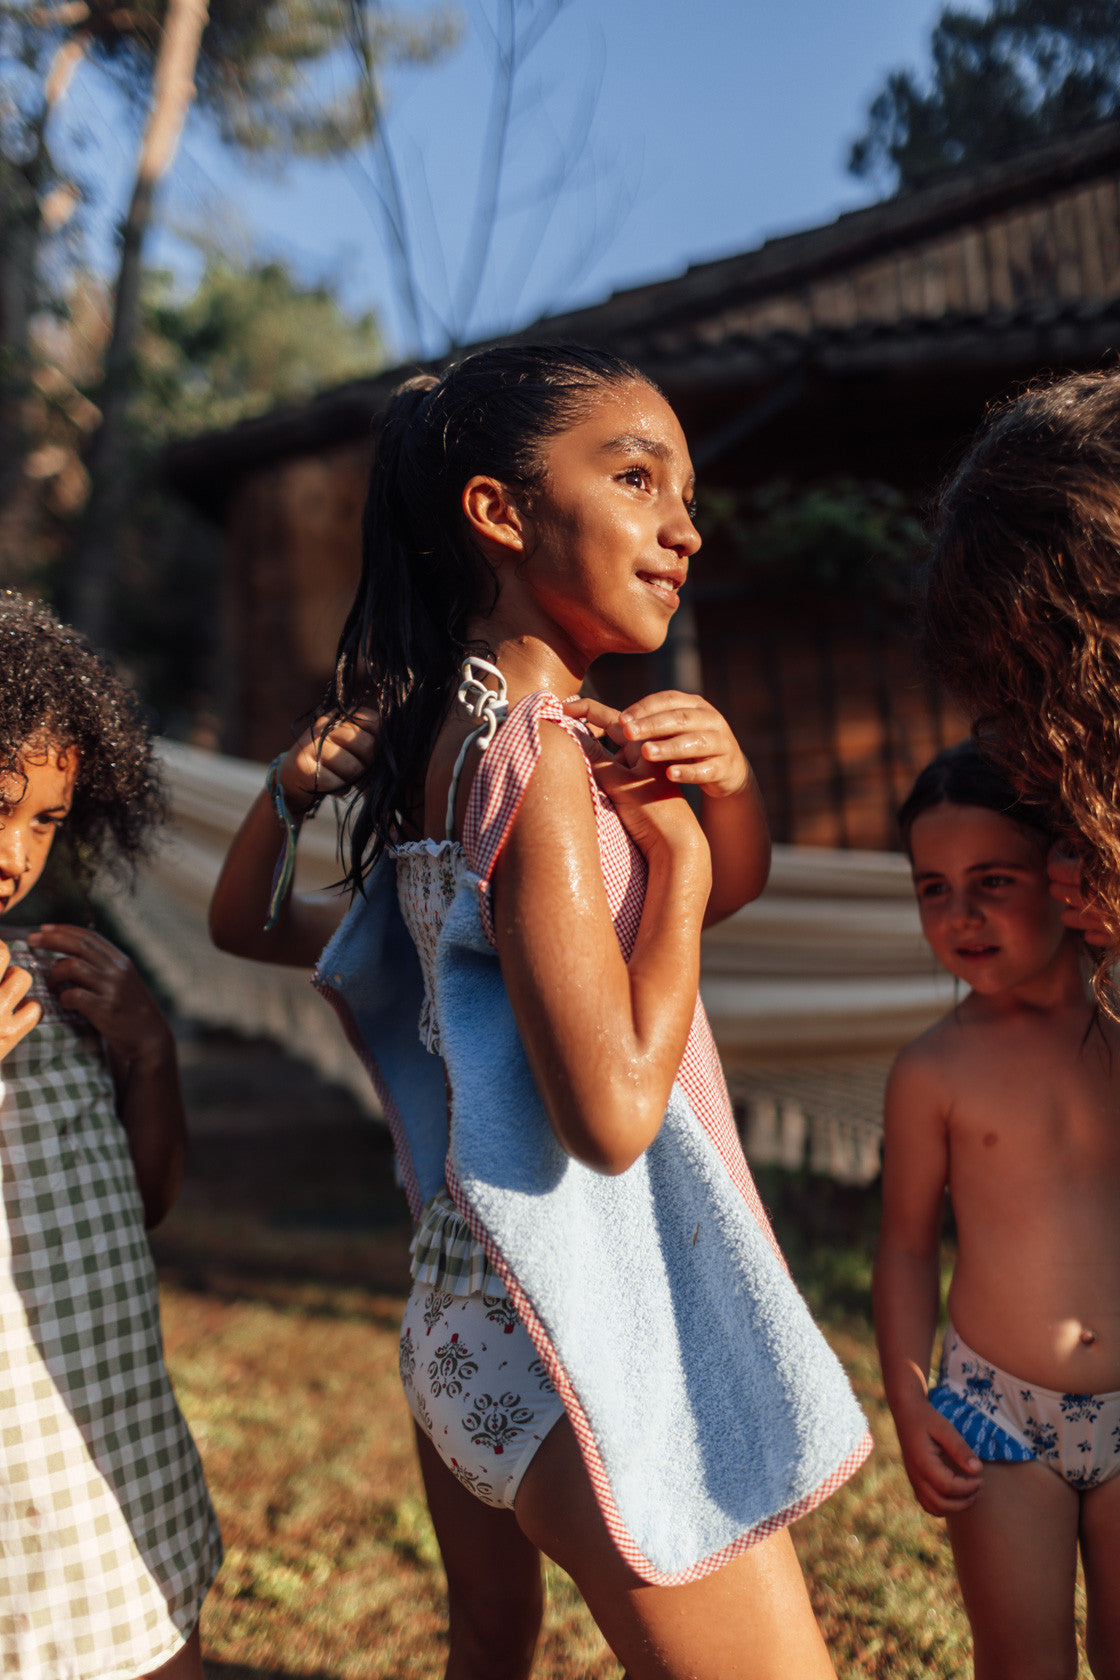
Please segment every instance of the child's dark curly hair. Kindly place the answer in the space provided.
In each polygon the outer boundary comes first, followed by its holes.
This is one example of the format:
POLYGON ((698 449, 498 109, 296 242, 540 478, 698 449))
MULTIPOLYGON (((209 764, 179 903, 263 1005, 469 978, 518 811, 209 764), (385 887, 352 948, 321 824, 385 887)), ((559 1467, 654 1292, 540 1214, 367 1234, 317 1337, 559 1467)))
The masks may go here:
POLYGON ((88 879, 102 866, 117 859, 135 864, 144 854, 153 831, 166 815, 165 793, 153 755, 152 740, 135 697, 80 634, 59 622, 48 610, 11 592, 0 590, 0 776, 17 775, 27 747, 74 748, 78 757, 78 774, 72 805, 63 831, 80 871, 88 879))

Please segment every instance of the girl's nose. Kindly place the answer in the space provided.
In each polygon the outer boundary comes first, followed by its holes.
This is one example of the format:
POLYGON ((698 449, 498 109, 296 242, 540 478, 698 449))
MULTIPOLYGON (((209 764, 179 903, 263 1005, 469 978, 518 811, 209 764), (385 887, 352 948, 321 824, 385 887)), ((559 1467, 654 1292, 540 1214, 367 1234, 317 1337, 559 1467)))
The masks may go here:
POLYGON ((973 925, 982 919, 982 913, 979 905, 971 893, 964 891, 954 895, 949 905, 949 920, 957 925, 973 925))
POLYGON ((28 865, 27 853, 21 829, 17 826, 0 825, 0 871, 13 879, 20 877, 26 872, 28 865))
POLYGON ((674 518, 662 535, 662 542, 668 547, 672 548, 681 558, 688 559, 700 548, 702 540, 700 534, 687 511, 682 507, 678 518, 674 518))

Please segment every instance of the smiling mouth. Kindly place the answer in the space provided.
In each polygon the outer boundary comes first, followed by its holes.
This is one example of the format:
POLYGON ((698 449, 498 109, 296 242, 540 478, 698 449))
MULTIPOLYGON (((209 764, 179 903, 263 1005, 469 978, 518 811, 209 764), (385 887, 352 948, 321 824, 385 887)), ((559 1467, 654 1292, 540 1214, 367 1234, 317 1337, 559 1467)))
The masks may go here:
POLYGON ((956 947, 956 955, 963 960, 982 958, 997 955, 1000 947, 989 945, 973 945, 956 947))
POLYGON ((650 572, 638 572, 639 580, 669 601, 676 602, 678 598, 678 591, 685 581, 684 576, 680 574, 661 574, 650 572))

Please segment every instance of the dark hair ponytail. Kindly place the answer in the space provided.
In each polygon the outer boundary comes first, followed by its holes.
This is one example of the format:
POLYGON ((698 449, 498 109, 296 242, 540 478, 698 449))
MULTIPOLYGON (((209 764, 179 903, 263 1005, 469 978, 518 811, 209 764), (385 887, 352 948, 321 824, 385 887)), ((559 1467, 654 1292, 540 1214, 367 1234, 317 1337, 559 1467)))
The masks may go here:
POLYGON ((1023 800, 998 767, 984 755, 972 738, 939 752, 919 774, 910 793, 898 811, 898 826, 905 850, 910 853, 912 827, 919 816, 943 804, 977 807, 995 812, 1036 833, 1042 843, 1048 845, 1055 837, 1052 823, 1046 811, 1023 800))
POLYGON ((469 535, 461 507, 462 487, 478 473, 531 493, 542 479, 544 444, 585 416, 597 391, 644 378, 632 365, 604 352, 565 345, 517 346, 482 351, 449 368, 441 379, 421 375, 396 388, 381 423, 362 523, 362 573, 340 640, 334 682, 325 700, 325 714, 337 719, 363 704, 374 706, 379 716, 379 751, 359 787, 347 835, 347 879, 356 890, 404 815, 406 825, 422 803, 424 777, 434 739, 451 702, 467 646, 467 625, 496 600, 497 584, 483 553, 469 535))

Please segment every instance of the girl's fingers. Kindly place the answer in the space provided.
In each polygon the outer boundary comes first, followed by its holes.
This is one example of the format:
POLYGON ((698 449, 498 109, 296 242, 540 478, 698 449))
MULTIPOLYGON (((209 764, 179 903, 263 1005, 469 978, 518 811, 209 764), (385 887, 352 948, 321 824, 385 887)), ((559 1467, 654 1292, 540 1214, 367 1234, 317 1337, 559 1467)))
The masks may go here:
POLYGON ((723 752, 723 745, 708 731, 694 731, 681 733, 655 739, 645 739, 642 743, 643 754, 647 759, 656 760, 662 759, 683 760, 713 758, 723 752))
MULTIPOLYGON (((591 729, 593 733, 610 733, 612 726, 617 725, 620 714, 618 710, 596 699, 580 697, 574 700, 565 702, 563 709, 567 715, 584 721, 591 729)), ((616 738, 621 738, 620 731, 616 738)))
POLYGON ((628 739, 650 740, 702 728, 711 728, 717 717, 708 707, 673 706, 647 710, 627 710, 619 715, 619 724, 628 739))
POLYGON ((982 1463, 952 1424, 932 1407, 933 1414, 929 1426, 930 1437, 935 1447, 943 1456, 944 1467, 954 1479, 959 1475, 971 1478, 978 1478, 982 1470, 982 1463))
POLYGON ((0 1059, 38 1025, 42 1015, 42 1007, 36 999, 25 999, 11 1013, 0 1032, 0 1059))
POLYGON ((10 1010, 14 1015, 22 999, 24 999, 32 984, 32 976, 27 970, 9 965, 0 980, 0 1009, 10 1010))

